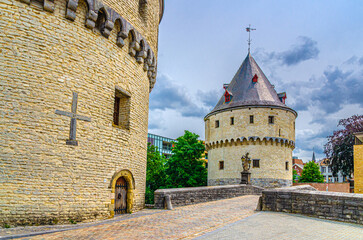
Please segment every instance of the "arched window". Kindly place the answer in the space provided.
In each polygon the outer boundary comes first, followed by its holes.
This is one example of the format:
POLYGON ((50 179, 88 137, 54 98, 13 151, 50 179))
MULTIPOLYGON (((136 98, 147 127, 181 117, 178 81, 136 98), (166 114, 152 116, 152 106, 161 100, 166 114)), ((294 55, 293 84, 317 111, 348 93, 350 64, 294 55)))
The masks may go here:
POLYGON ((100 32, 102 33, 105 27, 105 22, 107 17, 106 16, 105 10, 104 9, 100 9, 98 12, 98 16, 95 24, 95 29, 96 29, 100 32))

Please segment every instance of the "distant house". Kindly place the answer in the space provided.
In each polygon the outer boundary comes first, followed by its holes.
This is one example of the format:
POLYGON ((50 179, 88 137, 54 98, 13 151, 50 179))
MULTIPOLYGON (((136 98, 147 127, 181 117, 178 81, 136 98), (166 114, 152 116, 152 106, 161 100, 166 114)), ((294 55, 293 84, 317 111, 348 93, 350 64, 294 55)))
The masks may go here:
POLYGON ((161 155, 164 155, 167 159, 171 157, 172 153, 172 148, 174 147, 173 142, 177 142, 177 140, 170 138, 164 137, 157 135, 149 133, 148 132, 148 137, 147 142, 156 147, 157 147, 161 155))
POLYGON ((303 163, 302 159, 298 159, 297 157, 293 157, 292 161, 293 167, 292 165, 293 170, 296 170, 298 176, 301 176, 302 172, 303 169, 305 164, 303 163))
POLYGON ((338 183, 344 182, 345 179, 344 178, 340 171, 338 172, 338 176, 333 176, 332 170, 330 165, 329 163, 329 159, 325 158, 321 160, 316 163, 319 164, 320 171, 321 173, 324 177, 324 182, 329 183, 339 182, 338 183))

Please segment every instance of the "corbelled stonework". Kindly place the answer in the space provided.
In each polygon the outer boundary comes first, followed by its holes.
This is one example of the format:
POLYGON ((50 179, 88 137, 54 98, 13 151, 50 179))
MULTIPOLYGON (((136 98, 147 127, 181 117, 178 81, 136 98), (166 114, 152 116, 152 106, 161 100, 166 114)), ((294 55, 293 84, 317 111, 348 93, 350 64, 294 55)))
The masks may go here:
POLYGON ((0 79, 0 225, 52 224, 66 222, 88 221, 112 217, 115 213, 115 203, 118 199, 117 193, 125 190, 125 209, 119 212, 134 212, 144 207, 149 93, 155 83, 158 29, 163 7, 163 1, 157 0, 142 1, 138 0, 70 1, 37 1, 0 0, 0 79), (115 185, 120 178, 124 184, 122 190, 115 185), (119 121, 115 123, 116 111, 119 121))
MULTIPOLYGON (((100 32, 104 37, 109 38, 111 32, 117 23, 120 28, 117 33, 117 37, 115 42, 119 47, 123 47, 125 44, 125 39, 131 34, 133 37, 133 41, 129 43, 129 54, 137 59, 135 60, 144 66, 144 71, 146 71, 150 81, 150 93, 156 81, 156 58, 153 51, 143 36, 128 22, 118 13, 113 9, 102 2, 97 0, 85 0, 87 4, 87 12, 82 14, 86 14, 85 28, 86 27, 92 30, 96 27, 96 23, 100 12, 104 13, 105 17, 100 28, 100 32)), ((65 18, 74 21, 77 16, 78 0, 69 0, 66 5, 65 18)), ((43 0, 43 10, 50 12, 54 12, 55 8, 54 0, 43 0)), ((32 0, 19 0, 29 5, 32 0)), ((161 0, 158 4, 164 4, 161 0)))

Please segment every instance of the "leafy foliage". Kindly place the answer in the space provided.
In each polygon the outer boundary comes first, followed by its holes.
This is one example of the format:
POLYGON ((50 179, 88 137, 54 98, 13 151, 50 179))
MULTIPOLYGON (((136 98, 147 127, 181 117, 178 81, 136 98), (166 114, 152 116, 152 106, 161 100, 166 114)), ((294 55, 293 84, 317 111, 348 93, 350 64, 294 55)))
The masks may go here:
POLYGON ((327 137, 328 141, 324 147, 324 151, 328 159, 329 159, 332 170, 334 176, 337 176, 338 171, 342 171, 343 176, 351 176, 354 170, 353 161, 353 152, 354 138, 353 133, 363 131, 363 115, 354 115, 348 118, 340 120, 337 126, 342 128, 333 132, 333 135, 327 137))
POLYGON ((207 171, 204 165, 204 161, 200 159, 205 150, 205 148, 202 142, 198 140, 198 135, 185 130, 184 135, 178 138, 174 148, 172 150, 173 155, 171 157, 167 162, 166 167, 167 165, 166 172, 168 176, 167 183, 167 188, 195 187, 198 186, 205 186, 207 183, 207 171))
POLYGON ((147 151, 147 160, 146 183, 146 192, 145 199, 146 203, 151 204, 154 202, 154 191, 160 188, 165 188, 167 176, 166 177, 165 166, 166 160, 164 156, 159 154, 160 153, 156 147, 152 145, 148 144, 147 151))
POLYGON ((299 178, 299 182, 314 182, 323 183, 324 181, 324 177, 320 172, 319 167, 315 162, 311 161, 306 164, 305 164, 301 175, 299 178))
POLYGON ((296 170, 293 169, 293 181, 295 184, 296 180, 298 180, 299 175, 298 175, 296 170))

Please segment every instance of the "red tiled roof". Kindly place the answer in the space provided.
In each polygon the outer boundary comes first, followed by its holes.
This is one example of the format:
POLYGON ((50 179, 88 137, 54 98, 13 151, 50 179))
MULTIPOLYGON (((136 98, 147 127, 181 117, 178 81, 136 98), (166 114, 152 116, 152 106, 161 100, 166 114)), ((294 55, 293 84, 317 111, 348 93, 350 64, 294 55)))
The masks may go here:
POLYGON ((303 161, 301 160, 303 159, 293 159, 293 164, 297 164, 304 165, 303 161))

